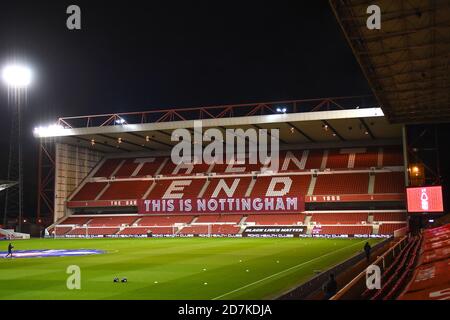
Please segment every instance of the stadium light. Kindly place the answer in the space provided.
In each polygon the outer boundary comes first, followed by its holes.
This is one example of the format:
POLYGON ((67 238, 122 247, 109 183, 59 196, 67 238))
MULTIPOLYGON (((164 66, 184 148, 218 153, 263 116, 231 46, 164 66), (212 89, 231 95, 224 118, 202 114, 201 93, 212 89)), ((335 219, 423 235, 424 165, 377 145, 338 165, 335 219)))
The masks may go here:
POLYGON ((38 138, 50 137, 61 134, 64 130, 64 126, 57 124, 51 124, 53 125, 35 127, 33 131, 34 136, 38 138))
POLYGON ((16 88, 24 88, 28 87, 31 83, 32 77, 32 73, 31 69, 23 65, 17 64, 11 64, 13 65, 8 65, 3 68, 2 73, 2 77, 4 81, 9 87, 16 88))
POLYGON ((115 123, 118 124, 122 125, 126 123, 125 119, 121 118, 119 118, 115 120, 115 123))

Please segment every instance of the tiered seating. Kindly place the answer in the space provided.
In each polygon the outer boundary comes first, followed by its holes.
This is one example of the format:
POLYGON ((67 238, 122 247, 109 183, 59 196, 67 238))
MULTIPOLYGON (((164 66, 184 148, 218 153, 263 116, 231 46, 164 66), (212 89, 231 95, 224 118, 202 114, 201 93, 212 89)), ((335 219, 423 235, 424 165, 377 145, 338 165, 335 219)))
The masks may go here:
POLYGON ((392 213, 374 213, 373 216, 373 220, 376 221, 406 221, 406 213, 402 212, 396 212, 392 213))
POLYGON ((193 225, 191 226, 185 227, 181 230, 179 234, 181 235, 196 234, 194 235, 205 234, 237 234, 240 230, 240 226, 228 225, 193 225))
POLYGON ((325 151, 321 150, 313 149, 315 150, 310 150, 309 153, 306 163, 305 168, 306 170, 315 169, 319 169, 321 166, 322 161, 324 152, 325 151))
POLYGON ((118 235, 146 235, 150 232, 152 234, 168 234, 166 235, 172 234, 177 231, 176 230, 176 229, 172 227, 127 227, 129 228, 125 228, 118 233, 118 235))
POLYGON ((66 235, 70 235, 83 236, 87 234, 86 228, 75 228, 73 229, 67 233, 66 234, 66 235))
POLYGON ((355 156, 354 168, 364 168, 377 167, 378 165, 378 149, 374 148, 370 148, 364 153, 356 153, 355 156))
MULTIPOLYGON (((192 171, 182 168, 176 172, 176 165, 172 163, 169 157, 149 157, 147 158, 135 158, 107 159, 99 169, 95 172, 94 177, 110 178, 113 174, 116 179, 131 177, 142 177, 156 174, 160 168, 159 174, 165 176, 204 173, 210 171, 217 174, 225 174, 228 170, 229 164, 217 164, 213 166, 203 163, 194 165, 192 171)), ((368 193, 368 174, 357 173, 359 174, 323 175, 318 176, 314 192, 315 195, 353 194, 361 194, 368 193)), ((123 200, 138 199, 142 197, 153 182, 149 181, 117 181, 110 182, 110 184, 98 200, 123 200)), ((375 180, 375 193, 402 193, 404 188, 402 172, 378 173, 375 180)), ((304 154, 308 156, 303 159, 304 170, 320 169, 324 158, 324 150, 313 149, 304 153, 304 150, 294 150, 290 152, 300 163, 304 154)), ((329 149, 325 167, 333 169, 348 169, 351 150, 329 149)), ((76 201, 82 201, 95 200, 106 185, 106 182, 87 182, 71 200, 76 201)), ((378 148, 369 148, 366 153, 355 153, 354 168, 368 168, 378 165, 378 148)), ((309 174, 302 176, 288 176, 293 180, 291 194, 306 194, 311 178, 309 174)), ((398 147, 389 147, 384 149, 383 165, 402 165, 402 154, 398 147)), ((182 191, 184 198, 196 198, 206 181, 205 179, 188 179, 192 182, 182 191)), ((157 180, 154 190, 150 193, 149 198, 161 198, 174 180, 157 180)), ((252 196, 266 193, 271 177, 258 177, 252 196)), ((238 173, 248 173, 261 170, 261 164, 237 164, 233 167, 244 169, 238 173)), ((251 181, 251 177, 241 177, 236 193, 245 194, 251 181)), ((212 178, 203 196, 207 197, 211 196, 220 178, 212 178)), ((298 165, 291 161, 285 171, 300 171, 298 165)), ((283 164, 287 152, 283 151, 280 154, 280 165, 283 164)), ((232 177, 224 179, 229 186, 236 178, 229 172, 232 177)), ((223 196, 223 191, 217 197, 223 196)))
MULTIPOLYGON (((289 192, 284 196, 292 196, 305 195, 309 186, 311 178, 308 174, 303 176, 289 176, 292 182, 289 192)), ((251 193, 250 196, 254 197, 257 196, 274 196, 273 193, 268 192, 269 187, 273 177, 258 177, 251 193)), ((274 187, 274 192, 279 191, 283 189, 284 185, 283 183, 277 183, 274 187)), ((287 177, 281 177, 277 177, 277 181, 286 181, 287 177)))
POLYGON ((191 179, 187 180, 161 180, 157 181, 155 186, 149 194, 147 198, 150 199, 162 199, 169 187, 174 183, 178 183, 178 181, 191 181, 186 183, 184 186, 182 191, 173 191, 173 194, 180 195, 182 196, 172 197, 166 197, 169 198, 197 198, 202 188, 206 181, 205 179, 191 179))
POLYGON ((367 194, 368 192, 369 174, 363 173, 356 174, 342 174, 336 175, 332 174, 318 175, 316 183, 314 190, 314 195, 331 195, 354 194, 367 194))
POLYGON ((385 270, 383 270, 381 282, 382 286, 380 290, 371 290, 367 289, 362 293, 363 298, 373 300, 388 300, 399 294, 401 288, 406 284, 406 280, 415 263, 420 246, 420 238, 416 237, 412 237, 407 244, 389 267, 385 270))
POLYGON ((222 215, 216 214, 218 215, 203 215, 199 216, 195 222, 198 223, 237 223, 241 220, 243 216, 242 215, 232 214, 228 214, 222 215))
MULTIPOLYGON (((438 227, 426 230, 422 233, 420 246, 421 250, 417 250, 418 259, 417 260, 417 267, 413 262, 410 266, 403 274, 403 278, 407 279, 410 274, 412 276, 410 281, 398 299, 403 300, 449 300, 449 295, 450 281, 449 277, 450 255, 450 224, 445 224, 438 227)), ((438 223, 444 223, 449 220, 443 217, 438 223)), ((397 285, 401 288, 401 284, 397 285)))
POLYGON ((113 217, 96 217, 92 219, 89 223, 88 227, 111 226, 119 226, 124 224, 127 225, 131 225, 137 218, 138 217, 126 216, 115 216, 113 217))
POLYGON ((408 225, 405 223, 383 223, 382 225, 381 223, 379 230, 379 234, 386 235, 392 234, 397 230, 405 227, 408 225))
POLYGON ((106 182, 88 182, 75 194, 71 200, 74 201, 82 201, 95 200, 97 196, 104 188, 107 184, 106 182))
POLYGON ((104 177, 109 178, 119 166, 123 159, 107 159, 99 169, 95 172, 94 177, 104 177))
POLYGON ((67 218, 62 222, 62 224, 67 225, 71 224, 78 225, 83 225, 87 223, 91 218, 87 217, 81 217, 71 216, 67 218))
POLYGON ((120 167, 115 173, 114 176, 117 177, 128 177, 132 176, 132 175, 137 168, 139 164, 140 163, 135 162, 136 159, 134 158, 130 158, 132 159, 126 159, 122 165, 120 167))
POLYGON ((321 226, 318 233, 324 235, 328 234, 329 235, 370 235, 372 232, 372 226, 357 225, 349 226, 338 226, 335 225, 331 226, 321 226))
POLYGON ((116 234, 119 230, 119 228, 98 228, 92 227, 94 228, 76 228, 68 232, 67 235, 82 235, 82 236, 86 235, 86 231, 88 235, 112 235, 116 234))
MULTIPOLYGON (((230 196, 237 198, 257 198, 283 196, 294 197, 309 195, 318 196, 307 199, 308 204, 325 201, 328 208, 331 201, 363 201, 374 200, 380 203, 385 199, 396 199, 401 197, 391 195, 384 197, 369 197, 370 167, 377 167, 381 159, 384 166, 402 166, 402 151, 397 147, 369 147, 356 149, 320 149, 281 151, 279 165, 283 165, 287 154, 293 157, 281 171, 272 175, 237 176, 237 173, 247 174, 253 171, 261 171, 262 164, 197 164, 193 166, 175 166, 169 157, 153 156, 142 158, 107 159, 92 175, 98 180, 89 179, 67 204, 70 209, 81 207, 91 208, 111 206, 112 210, 117 206, 127 206, 134 214, 141 204, 134 201, 144 198, 151 199, 194 199, 226 198, 230 196), (313 174, 310 169, 332 169, 327 172, 319 171, 314 178, 316 183, 311 185, 313 174), (340 199, 325 196, 359 195, 340 199), (237 187, 229 196, 226 191, 233 186, 237 187), (208 177, 198 174, 207 172, 214 174, 208 177), (363 172, 354 173, 353 169, 367 169, 363 172), (383 157, 378 153, 384 149, 383 157), (152 179, 142 178, 151 175, 152 179), (108 182, 99 182, 105 178, 108 182)), ((244 216, 237 210, 230 210, 203 215, 194 210, 191 215, 178 211, 157 215, 95 217, 89 223, 92 232, 110 232, 107 228, 125 228, 119 232, 124 235, 145 234, 149 230, 171 234, 175 224, 189 225, 181 229, 180 234, 202 234, 210 232, 225 232, 231 234, 239 231, 238 225, 244 216), (167 227, 160 229, 154 226, 167 227)), ((311 221, 323 225, 334 225, 337 229, 324 228, 325 232, 358 234, 371 233, 371 225, 363 225, 368 219, 368 213, 339 213, 332 213, 313 214, 311 221)), ((260 225, 296 225, 304 223, 306 215, 280 212, 265 214, 257 211, 246 216, 246 223, 260 225)), ((374 193, 404 193, 403 173, 399 172, 377 173, 375 175, 374 193)), ((405 221, 404 214, 374 214, 374 222, 394 222, 405 221)), ((74 221, 71 217, 62 224, 82 225, 87 223, 89 218, 74 221)), ((394 224, 386 225, 382 223, 380 230, 389 234, 393 232, 394 224)), ((67 231, 67 235, 87 232, 82 227, 67 231)))
MULTIPOLYGON (((101 167, 95 172, 94 177, 103 177, 108 178, 113 175, 116 177, 123 177, 138 176, 142 176, 155 175, 160 167, 165 162, 159 173, 164 176, 203 173, 210 171, 220 174, 228 172, 231 167, 236 168, 243 168, 242 171, 238 169, 239 172, 245 172, 260 171, 264 165, 259 163, 255 164, 234 164, 230 167, 228 163, 216 164, 210 168, 210 164, 203 163, 195 164, 191 171, 185 168, 176 169, 177 165, 172 162, 169 157, 156 157, 138 158, 129 158, 107 159, 101 167), (138 172, 135 172, 140 165, 141 167, 138 172), (139 163, 145 162, 143 166, 139 163)), ((349 155, 351 150, 342 151, 342 149, 329 149, 326 164, 326 168, 339 169, 348 168, 349 155)), ((355 168, 363 168, 376 167, 378 163, 378 148, 367 148, 366 152, 355 152, 355 168)), ((403 157, 402 150, 398 147, 387 147, 383 149, 383 166, 403 166, 403 157)), ((318 149, 312 149, 308 151, 304 170, 320 169, 323 160, 324 150, 318 149)), ((304 150, 293 150, 289 152, 300 161, 304 150)), ((281 166, 286 156, 287 151, 281 151, 279 156, 281 166)), ((291 162, 286 170, 298 170, 297 166, 291 162)))
POLYGON ((322 224, 359 224, 362 222, 366 222, 368 217, 368 213, 316 213, 312 215, 311 221, 322 224))
POLYGON ((349 153, 340 153, 340 149, 334 149, 329 151, 326 166, 326 168, 348 168, 349 157, 349 153))
POLYGON ((228 197, 225 191, 224 191, 222 187, 218 193, 214 194, 216 189, 221 182, 221 184, 225 183, 228 188, 232 187, 234 183, 237 186, 233 195, 236 197, 245 195, 250 184, 252 179, 253 178, 249 177, 244 178, 229 178, 221 179, 217 178, 215 179, 211 179, 210 183, 209 183, 208 187, 203 195, 203 198, 212 198, 210 197, 219 198, 226 198, 228 197))
MULTIPOLYGON (((164 158, 158 157, 151 157, 149 158, 145 158, 145 160, 147 160, 139 171, 136 175, 137 176, 153 176, 155 175, 162 164, 164 160, 164 158), (149 160, 154 160, 152 161, 149 160)), ((141 160, 143 160, 142 157, 141 160)))
POLYGON ((211 230, 211 234, 236 234, 240 231, 240 227, 239 226, 227 225, 212 225, 211 230))
POLYGON ((49 232, 52 234, 53 234, 53 231, 56 236, 61 236, 66 234, 73 229, 71 228, 73 227, 58 227, 53 229, 49 232))
POLYGON ((170 226, 176 223, 189 223, 193 220, 194 216, 182 215, 169 215, 165 216, 146 216, 142 218, 138 221, 138 225, 141 226, 170 226))
MULTIPOLYGON (((195 164, 193 167, 192 171, 189 172, 186 168, 180 168, 178 172, 175 172, 177 166, 169 159, 169 160, 166 164, 162 169, 160 173, 161 175, 170 176, 176 174, 176 175, 180 175, 185 174, 194 175, 197 173, 206 173, 211 165, 204 163, 195 164)), ((214 170, 214 172, 219 172, 216 170, 214 170)))
POLYGON ((99 200, 118 200, 137 199, 141 199, 149 188, 151 184, 151 181, 147 181, 127 181, 113 182, 109 184, 109 186, 104 193, 100 196, 99 200))
POLYGON ((254 222, 257 225, 295 225, 304 223, 305 215, 303 214, 253 214, 248 216, 245 222, 250 223, 254 222))
POLYGON ((210 229, 208 228, 213 228, 206 225, 195 225, 191 226, 185 227, 179 232, 180 235, 197 234, 208 234, 210 229))
POLYGON ((403 157, 402 150, 398 147, 386 147, 384 148, 383 149, 383 166, 402 166, 404 165, 403 161, 403 157))
POLYGON ((404 174, 401 172, 392 172, 390 173, 377 173, 375 176, 375 182, 374 193, 404 193, 405 191, 404 178, 404 174))

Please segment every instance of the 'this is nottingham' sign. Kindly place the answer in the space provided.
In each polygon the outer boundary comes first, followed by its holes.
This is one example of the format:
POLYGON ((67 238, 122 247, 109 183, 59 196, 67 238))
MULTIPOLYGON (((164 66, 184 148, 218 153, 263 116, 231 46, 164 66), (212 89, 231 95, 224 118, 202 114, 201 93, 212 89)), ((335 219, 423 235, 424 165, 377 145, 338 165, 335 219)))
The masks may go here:
POLYGON ((233 198, 214 198, 164 199, 153 199, 139 200, 138 205, 138 213, 143 214, 173 213, 178 214, 187 213, 191 214, 214 213, 274 213, 278 212, 289 213, 296 213, 304 211, 304 200, 300 197, 268 197, 246 198, 233 198))

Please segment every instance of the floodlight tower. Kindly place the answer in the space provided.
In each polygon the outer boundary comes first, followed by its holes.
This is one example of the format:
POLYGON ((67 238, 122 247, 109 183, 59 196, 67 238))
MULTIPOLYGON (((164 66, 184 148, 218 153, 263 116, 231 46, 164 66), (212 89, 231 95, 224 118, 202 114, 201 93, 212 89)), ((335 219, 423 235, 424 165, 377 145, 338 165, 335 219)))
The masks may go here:
POLYGON ((8 104, 12 106, 11 132, 9 153, 8 170, 8 180, 12 180, 18 182, 15 186, 5 191, 4 224, 6 225, 8 215, 15 214, 18 219, 17 231, 21 231, 22 227, 23 213, 23 169, 22 148, 21 109, 26 104, 27 94, 27 89, 31 82, 32 78, 32 73, 29 68, 20 64, 14 63, 4 67, 2 71, 2 78, 8 88, 8 104))

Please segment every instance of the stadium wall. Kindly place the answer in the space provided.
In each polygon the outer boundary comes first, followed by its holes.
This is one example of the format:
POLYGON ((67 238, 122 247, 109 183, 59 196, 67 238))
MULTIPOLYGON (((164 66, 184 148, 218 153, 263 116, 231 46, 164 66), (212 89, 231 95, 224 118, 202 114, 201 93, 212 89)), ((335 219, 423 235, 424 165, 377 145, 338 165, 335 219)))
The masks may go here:
POLYGON ((73 191, 77 188, 104 156, 104 154, 98 151, 72 145, 57 143, 55 146, 55 186, 54 223, 65 215, 65 202, 73 191))

